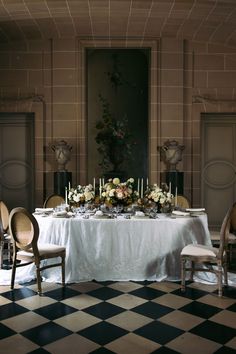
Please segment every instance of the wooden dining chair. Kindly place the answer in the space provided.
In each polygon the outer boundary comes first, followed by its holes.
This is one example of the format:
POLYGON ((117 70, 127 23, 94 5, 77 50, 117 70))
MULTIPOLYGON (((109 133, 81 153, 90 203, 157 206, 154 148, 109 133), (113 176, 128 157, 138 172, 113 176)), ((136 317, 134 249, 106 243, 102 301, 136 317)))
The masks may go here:
POLYGON ((228 211, 223 221, 220 232, 220 243, 219 248, 198 244, 190 244, 184 247, 181 252, 181 287, 182 291, 185 291, 185 285, 186 271, 190 271, 191 275, 190 279, 193 280, 193 276, 194 272, 210 272, 216 274, 218 282, 218 295, 222 297, 222 280, 224 276, 224 283, 227 287, 228 283, 227 270, 227 246, 230 229, 231 220, 233 216, 233 211, 235 207, 235 203, 228 211))
MULTIPOLYGON (((236 204, 234 204, 232 212, 232 216, 230 224, 230 232, 228 236, 228 253, 229 255, 228 260, 229 266, 232 262, 233 254, 233 248, 235 244, 236 246, 236 204)), ((213 246, 219 247, 220 243, 220 231, 216 230, 208 230, 210 231, 210 235, 213 246)))
POLYGON ((54 208, 64 203, 65 203, 65 199, 61 195, 53 194, 49 196, 48 196, 45 201, 43 207, 46 208, 54 208))
POLYGON ((61 266, 62 278, 62 284, 65 285, 65 261, 66 251, 65 247, 59 245, 38 243, 39 233, 39 228, 38 223, 34 216, 28 212, 25 208, 19 207, 13 209, 10 214, 9 223, 10 232, 13 239, 13 260, 11 282, 11 289, 14 289, 15 275, 17 267, 21 267, 29 264, 34 263, 36 267, 36 274, 38 290, 38 294, 42 294, 41 281, 41 271, 53 267, 61 266), (61 257, 61 261, 56 263, 41 262, 41 261, 57 257, 61 257))
POLYGON ((9 264, 11 261, 11 237, 9 233, 9 211, 6 205, 3 201, 0 201, 0 233, 1 237, 0 246, 0 270, 3 266, 3 261, 4 253, 6 250, 7 254, 8 262, 9 264))
MULTIPOLYGON (((189 201, 185 196, 181 195, 177 195, 177 203, 176 207, 183 209, 190 208, 190 203, 189 201)), ((175 201, 176 203, 176 200, 175 201)))

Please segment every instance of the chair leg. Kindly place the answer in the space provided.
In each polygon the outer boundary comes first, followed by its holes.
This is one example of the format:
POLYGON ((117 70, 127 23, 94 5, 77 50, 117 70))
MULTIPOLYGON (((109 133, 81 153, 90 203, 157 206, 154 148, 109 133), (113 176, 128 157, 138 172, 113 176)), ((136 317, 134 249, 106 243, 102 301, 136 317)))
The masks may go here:
POLYGON ((37 280, 38 294, 41 295, 42 293, 41 280, 40 265, 41 264, 36 264, 36 270, 37 280))
POLYGON ((14 289, 15 276, 16 270, 16 263, 17 261, 16 256, 14 253, 13 260, 12 268, 11 281, 11 289, 14 289))
POLYGON ((228 286, 228 274, 227 267, 227 263, 223 265, 224 277, 224 285, 227 286, 228 286))
POLYGON ((233 264, 232 263, 233 249, 233 245, 231 244, 228 245, 229 249, 229 265, 233 264))
POLYGON ((219 265, 218 268, 218 296, 221 297, 222 295, 222 280, 223 270, 221 265, 219 265))
POLYGON ((61 257, 62 259, 61 267, 62 275, 62 285, 65 286, 65 257, 61 257))
POLYGON ((192 260, 191 262, 191 267, 190 280, 193 281, 193 279, 195 268, 194 270, 195 266, 195 264, 192 260))
POLYGON ((182 258, 181 261, 181 291, 184 292, 185 290, 185 276, 186 278, 185 262, 186 262, 185 259, 182 258))
POLYGON ((8 261, 9 265, 11 261, 11 244, 9 241, 7 244, 8 259, 8 261))
POLYGON ((3 256, 4 246, 4 242, 0 241, 0 270, 3 266, 3 256))

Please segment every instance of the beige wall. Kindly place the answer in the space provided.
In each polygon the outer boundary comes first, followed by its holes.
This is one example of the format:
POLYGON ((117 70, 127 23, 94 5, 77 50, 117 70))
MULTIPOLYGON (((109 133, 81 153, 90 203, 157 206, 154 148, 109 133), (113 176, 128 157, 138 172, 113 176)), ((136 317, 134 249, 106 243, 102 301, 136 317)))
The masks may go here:
POLYGON ((87 46, 128 46, 132 47, 147 46, 152 48, 150 74, 149 154, 150 164, 149 176, 152 183, 159 182, 160 172, 165 170, 165 165, 161 162, 157 147, 163 144, 167 139, 175 139, 186 146, 183 156, 183 161, 178 165, 178 169, 185 172, 185 193, 192 201, 194 206, 200 206, 200 146, 201 142, 200 131, 200 112, 236 112, 236 48, 225 47, 218 45, 195 42, 182 41, 164 38, 145 42, 135 41, 103 41, 92 42, 84 41, 75 38, 70 40, 56 40, 40 42, 15 43, 11 45, 0 45, 0 111, 15 112, 35 112, 36 124, 36 204, 41 206, 43 199, 43 190, 47 195, 53 191, 53 173, 56 169, 54 154, 49 145, 57 140, 63 139, 73 146, 71 160, 67 166, 68 170, 73 172, 73 183, 86 183, 86 104, 85 69, 84 52, 87 46))

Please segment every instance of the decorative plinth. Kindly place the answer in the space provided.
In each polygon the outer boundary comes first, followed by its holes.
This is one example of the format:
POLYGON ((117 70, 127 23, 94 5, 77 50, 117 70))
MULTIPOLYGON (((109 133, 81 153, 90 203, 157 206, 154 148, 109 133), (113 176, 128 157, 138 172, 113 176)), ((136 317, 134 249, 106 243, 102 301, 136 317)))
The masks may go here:
POLYGON ((62 171, 56 171, 58 172, 54 172, 54 193, 63 196, 65 196, 65 187, 67 187, 68 189, 69 183, 69 181, 72 186, 72 172, 62 171))
POLYGON ((177 188, 178 194, 183 195, 184 193, 184 174, 183 172, 175 171, 167 171, 161 173, 161 182, 167 183, 168 187, 171 182, 171 193, 175 195, 176 190, 176 186, 177 188))

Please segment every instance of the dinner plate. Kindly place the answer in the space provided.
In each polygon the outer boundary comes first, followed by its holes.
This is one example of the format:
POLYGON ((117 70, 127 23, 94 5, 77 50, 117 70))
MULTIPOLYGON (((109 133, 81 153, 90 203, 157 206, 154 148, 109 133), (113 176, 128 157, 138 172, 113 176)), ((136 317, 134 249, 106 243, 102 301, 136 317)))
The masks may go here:
POLYGON ((172 215, 180 217, 185 217, 190 215, 190 212, 185 211, 187 212, 177 210, 173 210, 175 211, 172 211, 172 215))
POLYGON ((35 208, 34 214, 37 215, 48 215, 52 213, 53 212, 53 208, 35 208))
POLYGON ((191 212, 205 212, 205 208, 186 208, 186 211, 191 212))
POLYGON ((59 213, 54 213, 51 215, 55 218, 67 218, 68 217, 67 212, 57 212, 59 213))
POLYGON ((91 218, 96 219, 106 219, 110 218, 106 215, 94 215, 92 216, 91 217, 91 218))

